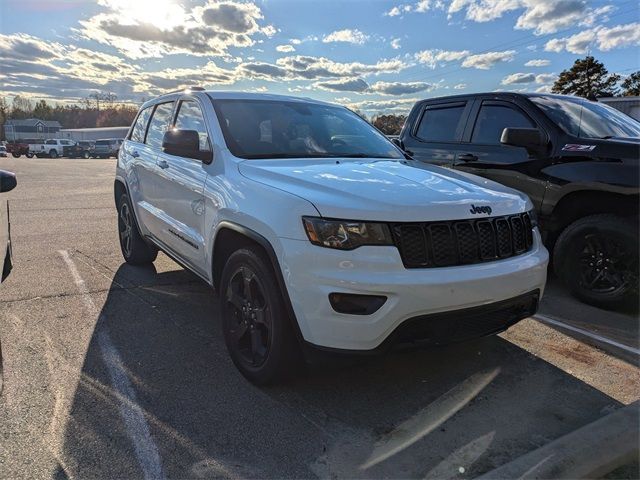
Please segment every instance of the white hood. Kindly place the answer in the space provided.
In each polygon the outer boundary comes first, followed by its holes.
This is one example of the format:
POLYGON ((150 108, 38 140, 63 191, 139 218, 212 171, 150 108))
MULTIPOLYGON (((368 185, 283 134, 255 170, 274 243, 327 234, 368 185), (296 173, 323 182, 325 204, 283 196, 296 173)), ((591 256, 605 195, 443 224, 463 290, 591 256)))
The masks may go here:
POLYGON ((417 162, 368 159, 279 159, 275 160, 247 160, 239 164, 239 173, 250 179, 285 191, 306 199, 314 205, 323 217, 357 220, 369 220, 403 222, 448 220, 505 215, 523 212, 533 207, 525 195, 491 181, 475 176, 417 162), (472 205, 492 208, 490 213, 472 214, 472 205))

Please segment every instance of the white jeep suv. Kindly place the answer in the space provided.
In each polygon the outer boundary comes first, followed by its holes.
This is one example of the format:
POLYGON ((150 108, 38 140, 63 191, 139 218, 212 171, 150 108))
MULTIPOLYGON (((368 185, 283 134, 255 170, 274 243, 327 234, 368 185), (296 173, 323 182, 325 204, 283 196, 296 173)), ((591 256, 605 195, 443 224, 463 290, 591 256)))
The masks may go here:
POLYGON ((345 108, 317 101, 275 95, 213 92, 196 89, 160 96, 143 105, 120 151, 115 182, 121 250, 126 261, 134 265, 153 262, 159 249, 219 291, 222 328, 226 345, 236 366, 251 381, 261 384, 276 381, 299 364, 300 352, 319 348, 337 351, 379 351, 396 342, 447 343, 499 332, 535 312, 545 285, 548 254, 541 242, 530 200, 525 195, 485 179, 413 161, 373 127, 345 108))

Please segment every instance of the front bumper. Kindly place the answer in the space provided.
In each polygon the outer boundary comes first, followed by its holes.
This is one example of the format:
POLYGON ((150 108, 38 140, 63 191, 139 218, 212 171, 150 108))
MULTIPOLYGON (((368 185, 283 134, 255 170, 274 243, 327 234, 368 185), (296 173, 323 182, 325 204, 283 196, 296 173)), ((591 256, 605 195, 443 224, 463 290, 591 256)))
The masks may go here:
MULTIPOLYGON (((429 322, 436 318, 430 315, 459 310, 460 315, 466 317, 463 310, 495 304, 538 291, 541 296, 545 288, 548 254, 535 230, 533 249, 524 254, 499 261, 471 265, 437 268, 405 269, 396 247, 367 246, 351 251, 341 251, 315 246, 308 241, 281 239, 280 264, 293 309, 304 340, 313 345, 334 349, 367 351, 377 349, 406 321, 416 322, 416 317, 423 317, 422 322, 429 322), (328 297, 332 292, 386 296, 387 300, 379 310, 369 315, 338 314, 330 304, 328 297)), ((507 320, 507 325, 494 331, 506 328, 514 322, 507 320)), ((532 314, 528 311, 517 320, 532 314)), ((447 341, 446 335, 436 343, 447 341)), ((499 314, 499 309, 490 311, 499 314)))

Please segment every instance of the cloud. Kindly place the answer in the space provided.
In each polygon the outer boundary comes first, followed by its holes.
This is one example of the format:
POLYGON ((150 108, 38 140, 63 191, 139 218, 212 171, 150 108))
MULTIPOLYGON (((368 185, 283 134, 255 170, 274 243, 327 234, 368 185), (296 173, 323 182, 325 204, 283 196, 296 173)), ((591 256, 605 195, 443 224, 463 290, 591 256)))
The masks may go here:
POLYGON ((502 62, 509 62, 513 60, 516 54, 515 50, 506 50, 508 51, 494 52, 490 52, 467 56, 462 63, 462 67, 469 68, 473 68, 487 70, 491 68, 496 64, 502 62))
POLYGON ((528 67, 542 67, 550 65, 551 61, 544 59, 534 59, 526 62, 524 65, 528 67))
POLYGON ((335 31, 323 37, 322 42, 327 43, 339 42, 350 43, 360 45, 364 44, 370 37, 366 35, 359 30, 355 29, 344 29, 335 31))
POLYGON ((535 75, 531 73, 514 73, 502 79, 501 83, 502 85, 521 84, 531 83, 531 82, 535 81, 535 75))
POLYGON ((596 8, 588 7, 586 0, 454 0, 449 4, 448 13, 450 18, 455 14, 464 11, 466 19, 476 22, 488 22, 500 18, 506 13, 518 10, 523 11, 516 20, 515 29, 533 30, 535 35, 544 35, 577 25, 590 26, 596 21, 607 21, 606 14, 612 11, 613 7, 609 5, 596 8))
POLYGON ((341 92, 348 91, 361 93, 369 89, 369 85, 362 79, 358 78, 356 79, 351 79, 331 81, 321 82, 317 82, 313 85, 316 87, 332 91, 339 91, 341 92))
POLYGON ((345 105, 352 110, 358 110, 367 113, 382 113, 387 112, 392 113, 401 113, 408 114, 411 109, 420 98, 408 98, 404 99, 374 100, 367 100, 358 102, 348 103, 345 105))
POLYGON ((540 84, 550 83, 555 81, 556 80, 558 76, 557 75, 552 73, 547 73, 549 74, 540 74, 536 75, 535 79, 535 83, 540 84))
POLYGON ((225 0, 221 2, 210 0, 203 6, 199 6, 187 11, 181 6, 172 2, 160 2, 150 11, 144 7, 144 3, 121 0, 101 0, 100 4, 109 10, 79 22, 81 27, 78 32, 82 37, 112 46, 130 58, 160 57, 172 54, 188 54, 198 56, 225 56, 229 47, 248 47, 255 44, 253 37, 257 34, 272 36, 277 32, 274 26, 260 26, 263 16, 259 7, 252 3, 241 3, 234 0, 225 0))
POLYGON ((608 51, 618 48, 622 48, 640 45, 640 22, 629 23, 612 27, 604 27, 602 26, 588 29, 568 37, 558 38, 549 40, 545 45, 545 51, 560 52, 565 50, 571 53, 579 54, 583 54, 588 52, 591 46, 603 51, 608 51))
POLYGON ((401 47, 401 39, 399 38, 394 38, 390 43, 391 48, 395 50, 400 49, 401 47))
POLYGON ((424 13, 430 10, 438 9, 440 10, 444 9, 444 0, 419 0, 418 2, 411 4, 403 4, 392 7, 392 8, 384 13, 385 16, 391 16, 389 17, 399 16, 405 13, 413 12, 420 13, 424 13))
POLYGON ((453 86, 453 89, 457 90, 461 90, 467 88, 467 84, 463 83, 460 83, 453 86))
POLYGON ((430 91, 436 88, 436 85, 424 82, 376 82, 370 86, 370 91, 373 92, 386 95, 402 95, 412 93, 416 93, 424 91, 430 91))
POLYGON ((286 44, 284 45, 280 45, 276 46, 276 51, 286 53, 294 52, 296 50, 295 49, 292 45, 286 44))
POLYGON ((424 50, 416 53, 414 56, 418 62, 425 64, 434 70, 439 64, 449 62, 460 60, 468 56, 470 52, 466 50, 458 51, 449 51, 437 49, 433 49, 429 50, 424 50))

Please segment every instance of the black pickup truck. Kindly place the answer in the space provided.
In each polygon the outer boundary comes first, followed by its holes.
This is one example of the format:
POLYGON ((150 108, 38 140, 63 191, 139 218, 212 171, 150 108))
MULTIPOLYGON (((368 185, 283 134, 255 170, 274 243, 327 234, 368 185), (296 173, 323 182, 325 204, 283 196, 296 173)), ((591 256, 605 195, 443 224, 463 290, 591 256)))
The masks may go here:
POLYGON ((551 252, 554 270, 575 295, 583 301, 605 308, 638 306, 638 225, 640 165, 640 123, 608 106, 578 97, 543 94, 521 94, 501 92, 436 98, 416 102, 396 143, 415 160, 444 166, 483 176, 529 194, 537 210, 544 241, 551 252))

